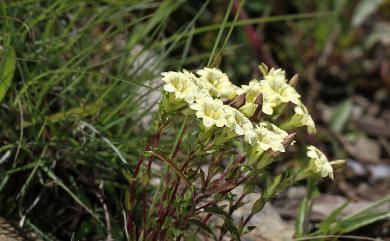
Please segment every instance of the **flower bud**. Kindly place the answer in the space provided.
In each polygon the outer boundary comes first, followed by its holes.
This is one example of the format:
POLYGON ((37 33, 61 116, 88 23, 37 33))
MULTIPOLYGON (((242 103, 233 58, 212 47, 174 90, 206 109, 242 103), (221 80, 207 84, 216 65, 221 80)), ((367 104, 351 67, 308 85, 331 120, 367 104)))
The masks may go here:
POLYGON ((299 76, 300 75, 296 74, 288 81, 290 82, 288 82, 290 86, 295 87, 296 87, 298 82, 299 76))
POLYGON ((238 109, 244 105, 245 104, 246 94, 247 93, 243 93, 239 95, 230 100, 225 101, 224 104, 226 104, 236 109, 238 109))
POLYGON ((258 105, 257 106, 254 113, 253 114, 250 118, 250 120, 257 123, 260 122, 262 110, 263 99, 262 94, 259 94, 256 98, 254 104, 258 105))

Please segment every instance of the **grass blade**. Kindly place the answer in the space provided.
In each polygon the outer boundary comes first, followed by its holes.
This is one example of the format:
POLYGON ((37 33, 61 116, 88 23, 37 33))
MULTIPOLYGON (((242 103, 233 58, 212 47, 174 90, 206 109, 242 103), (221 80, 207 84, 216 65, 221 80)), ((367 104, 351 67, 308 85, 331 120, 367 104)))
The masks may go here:
POLYGON ((11 85, 13 76, 14 74, 16 63, 16 58, 15 51, 13 47, 9 47, 5 52, 5 53, 0 64, 0 103, 1 103, 11 85))
POLYGON ((318 191, 316 187, 316 180, 313 178, 309 178, 307 182, 307 194, 301 203, 299 207, 297 217, 295 223, 295 236, 298 237, 302 237, 305 233, 307 230, 307 226, 309 218, 313 200, 317 195, 318 197, 318 191))
POLYGON ((207 65, 209 67, 211 67, 211 64, 215 61, 213 61, 215 57, 215 53, 217 49, 222 36, 222 34, 227 24, 228 18, 232 10, 234 0, 230 0, 230 2, 225 14, 223 21, 219 29, 219 31, 215 42, 209 59, 207 65))
POLYGON ((83 203, 79 197, 75 194, 63 183, 61 179, 60 179, 50 170, 46 167, 42 167, 42 168, 54 182, 66 191, 74 200, 98 221, 103 224, 103 222, 101 221, 96 213, 84 203, 83 203))
POLYGON ((376 213, 371 213, 364 215, 359 216, 352 219, 345 220, 343 221, 338 225, 337 226, 341 229, 337 231, 339 232, 338 233, 342 234, 351 232, 359 228, 373 223, 382 220, 390 218, 390 212, 374 212, 376 213))

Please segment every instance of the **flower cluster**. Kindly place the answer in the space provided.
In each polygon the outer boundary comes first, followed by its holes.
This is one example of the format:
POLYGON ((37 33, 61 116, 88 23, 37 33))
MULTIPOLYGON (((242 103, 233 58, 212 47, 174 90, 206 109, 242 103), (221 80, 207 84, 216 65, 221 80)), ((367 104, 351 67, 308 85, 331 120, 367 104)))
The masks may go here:
POLYGON ((128 198, 126 207, 129 211, 127 228, 130 240, 187 240, 198 235, 199 227, 195 221, 203 220, 202 225, 210 230, 209 234, 216 240, 223 240, 234 237, 238 239, 250 231, 247 225, 251 218, 263 208, 275 195, 298 182, 313 176, 333 178, 333 167, 342 164, 342 160, 329 162, 324 154, 314 146, 307 146, 306 158, 295 165, 282 165, 289 168, 269 168, 294 142, 296 128, 305 126, 310 133, 315 132, 315 123, 294 87, 297 80, 297 74, 288 81, 284 70, 280 69, 269 69, 264 65, 259 65, 263 78, 259 80, 251 80, 247 85, 235 86, 224 72, 215 68, 204 68, 194 72, 185 71, 162 73, 164 83, 159 111, 153 128, 153 132, 133 172, 134 176, 125 175, 129 181, 128 198), (241 215, 239 224, 235 222, 231 215, 246 204, 253 207, 244 207, 251 212, 247 215, 241 215), (160 162, 166 166, 164 172, 154 170, 153 166, 158 167, 160 162), (133 218, 140 207, 145 215, 140 218, 133 218), (148 188, 148 184, 155 185, 151 180, 159 180, 158 188, 148 188), (257 196, 255 201, 248 203, 245 199, 257 196), (218 229, 219 237, 215 236, 214 229, 218 229), (227 214, 219 217, 222 210, 227 214), (261 188, 261 193, 256 192, 257 187, 261 188), (238 186, 244 189, 238 191, 238 186), (244 197, 251 194, 255 196, 244 197), (222 224, 216 226, 215 222, 222 224))
POLYGON ((301 103, 300 100, 300 96, 293 87, 288 84, 285 76, 285 72, 280 69, 272 69, 264 76, 264 80, 259 81, 257 80, 253 80, 247 85, 243 85, 242 88, 247 94, 246 103, 241 109, 248 115, 252 115, 257 106, 255 102, 257 96, 260 92, 263 99, 262 108, 262 112, 268 115, 272 115, 275 109, 286 103, 291 102, 297 105, 301 103))
MULTIPOLYGON (((286 145, 285 140, 289 135, 288 131, 306 125, 309 133, 315 133, 315 124, 307 109, 301 101, 299 95, 294 87, 290 85, 285 73, 282 69, 273 69, 263 71, 264 76, 262 80, 252 80, 246 85, 239 87, 230 82, 228 76, 220 70, 215 68, 203 68, 194 74, 185 70, 181 72, 166 72, 162 74, 164 83, 165 98, 162 105, 171 108, 185 108, 187 113, 193 114, 202 126, 202 130, 217 130, 222 128, 223 132, 229 132, 235 137, 242 137, 249 148, 251 153, 255 153, 256 159, 261 154, 268 151, 274 153, 285 152, 286 145), (279 127, 273 124, 283 110, 287 107, 289 102, 293 105, 294 114, 283 121, 279 127), (262 116, 259 120, 258 116, 262 116)), ((332 167, 326 160, 325 156, 320 154, 313 146, 307 154, 316 164, 315 172, 319 172, 323 176, 332 176, 332 167)))

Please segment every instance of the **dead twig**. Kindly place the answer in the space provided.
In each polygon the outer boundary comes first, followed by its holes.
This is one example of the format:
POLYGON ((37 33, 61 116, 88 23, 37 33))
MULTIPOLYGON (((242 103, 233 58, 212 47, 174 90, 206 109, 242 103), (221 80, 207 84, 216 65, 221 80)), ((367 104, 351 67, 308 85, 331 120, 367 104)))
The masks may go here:
POLYGON ((102 206, 103 207, 106 226, 107 237, 106 240, 109 241, 114 241, 114 239, 112 237, 112 229, 110 221, 110 217, 107 205, 103 197, 104 190, 103 189, 103 181, 99 186, 99 190, 96 194, 97 197, 102 206))

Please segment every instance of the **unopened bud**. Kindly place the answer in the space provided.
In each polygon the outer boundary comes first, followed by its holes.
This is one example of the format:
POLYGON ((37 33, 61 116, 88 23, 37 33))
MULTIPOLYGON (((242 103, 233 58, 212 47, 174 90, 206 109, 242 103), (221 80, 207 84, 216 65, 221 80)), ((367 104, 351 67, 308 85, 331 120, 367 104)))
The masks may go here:
POLYGON ((230 100, 229 100, 225 103, 224 104, 230 105, 232 107, 238 109, 244 105, 246 101, 246 93, 242 93, 244 94, 241 94, 237 96, 230 100))
POLYGON ((336 170, 342 168, 346 163, 346 161, 344 160, 333 160, 335 161, 331 161, 330 163, 333 169, 336 170))
POLYGON ((254 103, 257 104, 257 107, 254 113, 250 118, 250 120, 257 123, 260 122, 262 110, 263 99, 262 94, 259 94, 256 98, 254 103))
POLYGON ((296 87, 296 86, 298 82, 299 76, 300 75, 296 74, 288 81, 290 82, 288 82, 290 86, 295 87, 296 87))
POLYGON ((294 133, 290 133, 287 137, 285 137, 282 143, 285 148, 286 148, 291 145, 293 144, 295 136, 296 136, 296 135, 295 131, 294 133))
POLYGON ((263 63, 262 62, 259 66, 259 68, 261 72, 263 75, 263 76, 267 75, 269 69, 268 66, 263 63))
MULTIPOLYGON (((294 133, 287 134, 289 135, 285 137, 282 142, 283 146, 286 148, 294 143, 294 139, 296 135, 295 131, 294 133)), ((281 153, 278 151, 272 151, 271 154, 271 156, 276 157, 281 153)))

